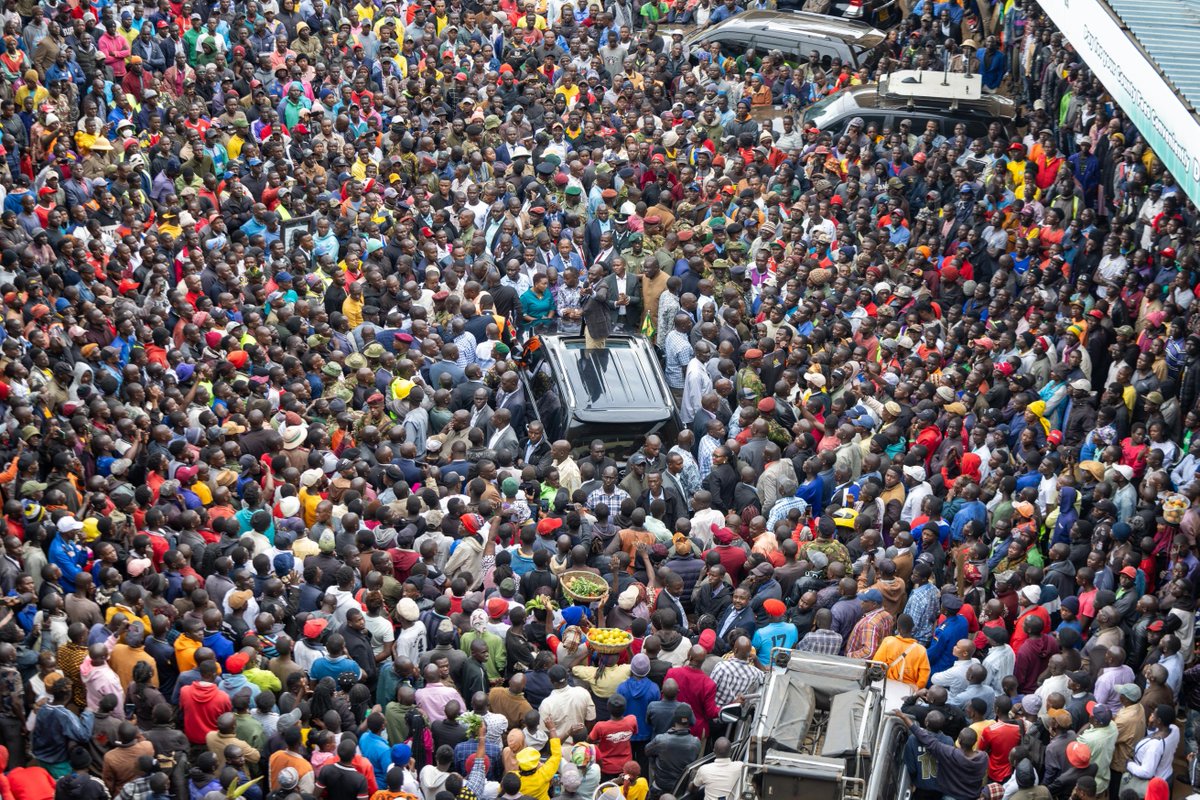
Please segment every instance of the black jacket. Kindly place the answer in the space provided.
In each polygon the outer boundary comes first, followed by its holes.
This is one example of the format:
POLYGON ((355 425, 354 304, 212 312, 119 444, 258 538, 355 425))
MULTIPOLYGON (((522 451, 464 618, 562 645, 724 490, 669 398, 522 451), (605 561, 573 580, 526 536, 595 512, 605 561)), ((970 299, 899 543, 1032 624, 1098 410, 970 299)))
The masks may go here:
POLYGON ((686 729, 673 728, 655 737, 646 747, 646 753, 652 760, 654 786, 661 792, 672 792, 689 765, 700 756, 700 741, 686 729))

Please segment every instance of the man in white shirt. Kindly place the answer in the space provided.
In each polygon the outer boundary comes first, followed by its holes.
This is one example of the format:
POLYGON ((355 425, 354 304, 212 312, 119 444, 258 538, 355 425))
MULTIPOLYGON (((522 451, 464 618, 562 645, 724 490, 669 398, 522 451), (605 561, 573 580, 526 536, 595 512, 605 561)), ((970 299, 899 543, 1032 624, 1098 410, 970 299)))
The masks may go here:
POLYGON ((714 742, 714 760, 698 768, 693 779, 693 787, 704 789, 704 800, 726 800, 732 797, 733 790, 740 778, 744 762, 730 760, 731 744, 727 738, 721 737, 714 742))
POLYGON ((552 722, 557 730, 561 732, 564 738, 575 737, 580 741, 587 736, 587 723, 596 719, 596 709, 590 694, 583 686, 569 686, 567 669, 558 663, 550 668, 548 674, 552 687, 552 691, 539 707, 542 729, 548 729, 547 722, 552 722))
POLYGON ((680 407, 681 419, 685 425, 690 425, 701 405, 701 398, 713 390, 713 383, 707 368, 707 362, 712 358, 712 346, 706 341, 700 341, 695 345, 693 358, 689 362, 685 373, 683 391, 680 407))

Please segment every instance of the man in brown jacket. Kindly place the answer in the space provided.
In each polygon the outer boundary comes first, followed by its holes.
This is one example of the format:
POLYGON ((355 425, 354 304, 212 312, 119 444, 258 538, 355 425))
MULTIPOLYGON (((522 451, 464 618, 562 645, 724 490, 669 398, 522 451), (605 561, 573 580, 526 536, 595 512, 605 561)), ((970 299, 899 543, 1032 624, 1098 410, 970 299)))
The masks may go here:
POLYGON ((115 797, 124 785, 138 777, 140 773, 137 765, 139 757, 146 756, 153 758, 155 754, 153 745, 142 737, 136 726, 129 722, 122 722, 118 729, 116 745, 104 755, 102 778, 111 795, 115 797))

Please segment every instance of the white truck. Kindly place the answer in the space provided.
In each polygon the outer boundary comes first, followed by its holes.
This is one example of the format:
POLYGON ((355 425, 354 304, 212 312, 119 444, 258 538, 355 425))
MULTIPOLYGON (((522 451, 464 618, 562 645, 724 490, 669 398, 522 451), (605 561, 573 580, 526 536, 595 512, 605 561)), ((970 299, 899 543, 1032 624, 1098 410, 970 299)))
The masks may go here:
MULTIPOLYGON (((733 760, 742 762, 738 784, 727 800, 905 800, 910 794, 910 782, 902 759, 909 731, 890 711, 899 708, 903 699, 912 693, 912 687, 886 679, 887 665, 872 661, 778 649, 772 653, 772 669, 760 693, 741 705, 722 708, 721 721, 729 725, 728 735, 733 744, 733 760)), ((713 758, 711 754, 692 765, 677 786, 676 797, 686 798, 695 769, 713 758)))

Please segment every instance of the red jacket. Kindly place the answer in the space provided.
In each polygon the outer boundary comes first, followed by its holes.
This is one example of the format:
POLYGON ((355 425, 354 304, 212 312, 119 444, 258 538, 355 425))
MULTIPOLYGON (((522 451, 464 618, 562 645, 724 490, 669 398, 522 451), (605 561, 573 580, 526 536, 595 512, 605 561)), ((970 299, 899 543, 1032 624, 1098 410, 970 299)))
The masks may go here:
POLYGON ((715 701, 716 683, 700 669, 686 665, 681 667, 674 667, 667 672, 665 679, 675 679, 679 689, 677 698, 679 702, 688 704, 692 708, 695 720, 690 729, 691 734, 702 739, 708 734, 710 722, 718 717, 720 710, 715 701))
POLYGON ((221 714, 232 711, 230 698, 214 684, 202 681, 195 681, 181 689, 179 701, 184 720, 184 732, 190 742, 197 745, 206 745, 206 737, 209 732, 217 730, 216 720, 221 714))

